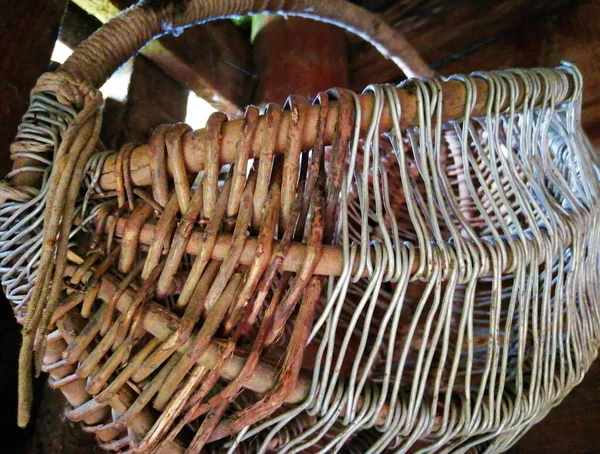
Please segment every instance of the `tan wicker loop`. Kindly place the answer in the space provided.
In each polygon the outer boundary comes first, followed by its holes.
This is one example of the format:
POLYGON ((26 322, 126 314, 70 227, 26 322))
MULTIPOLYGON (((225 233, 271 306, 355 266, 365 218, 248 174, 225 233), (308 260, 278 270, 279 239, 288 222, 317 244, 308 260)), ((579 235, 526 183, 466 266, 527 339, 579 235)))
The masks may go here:
POLYGON ((161 125, 156 128, 153 133, 148 144, 149 150, 152 157, 150 169, 152 180, 152 190, 153 196, 157 203, 162 207, 167 206, 168 194, 168 177, 165 149, 165 137, 171 125, 161 125))

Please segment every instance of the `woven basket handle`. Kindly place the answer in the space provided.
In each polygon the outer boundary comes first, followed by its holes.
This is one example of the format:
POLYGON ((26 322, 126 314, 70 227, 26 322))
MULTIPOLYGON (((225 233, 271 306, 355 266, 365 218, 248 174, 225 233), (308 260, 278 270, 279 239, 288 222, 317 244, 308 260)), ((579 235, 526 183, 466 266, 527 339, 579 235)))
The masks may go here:
POLYGON ((197 24, 219 19, 248 15, 266 13, 305 17, 339 26, 361 37, 373 45, 386 57, 392 59, 407 76, 429 76, 432 72, 413 47, 395 30, 384 22, 380 17, 344 0, 147 0, 143 0, 110 21, 79 46, 64 64, 60 70, 87 81, 93 86, 98 87, 121 65, 150 41, 162 35, 197 24))

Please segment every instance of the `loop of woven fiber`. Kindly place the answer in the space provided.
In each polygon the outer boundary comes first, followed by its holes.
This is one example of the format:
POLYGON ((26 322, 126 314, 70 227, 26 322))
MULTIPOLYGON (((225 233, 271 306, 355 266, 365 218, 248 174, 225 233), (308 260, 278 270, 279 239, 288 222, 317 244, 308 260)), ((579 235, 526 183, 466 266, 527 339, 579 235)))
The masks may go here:
POLYGON ((24 202, 31 199, 36 192, 33 188, 16 188, 11 186, 7 183, 1 180, 0 185, 0 204, 9 201, 24 202))
POLYGON ((59 70, 56 72, 48 72, 41 75, 36 84, 32 90, 32 94, 47 92, 53 93, 58 101, 63 104, 74 108, 81 111, 87 103, 97 104, 102 97, 100 91, 93 87, 84 79, 78 78, 64 71, 59 70))
POLYGON ((80 111, 68 126, 56 149, 49 177, 42 190, 47 194, 43 201, 45 208, 43 212, 43 229, 41 241, 38 245, 40 257, 35 282, 24 304, 27 310, 22 329, 23 340, 19 358, 19 411, 18 422, 21 427, 25 426, 29 420, 32 395, 32 360, 35 352, 35 370, 36 376, 41 370, 50 318, 62 292, 62 281, 76 204, 85 167, 96 147, 100 131, 103 100, 99 91, 64 72, 42 74, 32 93, 32 97, 38 93, 51 94, 56 97, 58 102, 80 111))

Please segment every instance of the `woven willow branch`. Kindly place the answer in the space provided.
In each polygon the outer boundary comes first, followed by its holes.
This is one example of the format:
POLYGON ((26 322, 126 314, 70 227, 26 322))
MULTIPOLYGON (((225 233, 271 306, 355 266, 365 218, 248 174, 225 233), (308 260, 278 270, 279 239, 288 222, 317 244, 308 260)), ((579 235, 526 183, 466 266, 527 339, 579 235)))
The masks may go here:
POLYGON ((146 146, 125 145, 118 153, 107 152, 97 140, 103 100, 95 87, 152 37, 216 17, 277 11, 333 22, 364 37, 411 74, 430 75, 430 71, 407 42, 377 17, 339 0, 233 0, 225 2, 190 0, 182 2, 144 2, 120 15, 82 45, 56 74, 43 75, 33 92, 32 103, 11 149, 16 168, 0 187, 0 239, 2 284, 24 329, 21 355, 19 424, 26 424, 30 413, 32 360, 51 375, 50 385, 63 391, 71 406, 67 415, 95 434, 105 450, 147 452, 324 452, 443 451, 504 451, 566 395, 582 378, 599 347, 599 159, 580 128, 581 74, 569 64, 553 70, 513 70, 440 79, 411 80, 399 87, 373 85, 361 96, 340 89, 321 94, 314 102, 292 95, 286 107, 248 108, 244 119, 230 121, 216 113, 201 132, 182 125, 159 126, 146 146))
MULTIPOLYGON (((350 447, 361 452, 405 451, 419 445, 423 451, 506 450, 581 380, 600 346, 598 308, 599 160, 580 127, 581 75, 568 65, 552 70, 509 71, 410 81, 417 107, 415 124, 403 128, 402 87, 369 86, 369 112, 356 94, 342 90, 320 95, 313 107, 300 97, 290 99, 289 114, 271 106, 263 118, 251 107, 241 122, 233 164, 217 164, 227 140, 218 140, 228 123, 220 114, 212 117, 204 133, 207 158, 194 176, 185 157, 186 127, 159 127, 148 145, 153 178, 150 190, 137 187, 131 171, 134 149, 127 145, 116 155, 102 151, 87 158, 76 187, 75 225, 65 237, 72 239, 65 279, 60 301, 49 322, 59 329, 49 335, 45 367, 73 405, 70 416, 87 422, 107 447, 142 451, 301 452, 311 446, 324 451, 350 447), (464 89, 464 111, 451 121, 441 117, 455 99, 443 87, 459 82, 464 89), (255 154, 252 139, 262 129, 263 138, 287 137, 282 148, 267 139, 255 154), (485 112, 471 116, 482 83, 485 87, 485 112), (315 118, 315 141, 307 146, 300 132, 315 118), (101 187, 106 168, 113 168, 116 191, 101 187), (330 136, 331 111, 338 123, 330 136)), ((30 299, 39 266, 44 204, 50 203, 47 172, 41 190, 19 189, 0 209, 3 283, 18 315, 30 299)), ((79 116, 47 93, 35 94, 29 120, 14 146, 18 157, 36 158, 46 167, 47 150, 53 150, 79 116)))

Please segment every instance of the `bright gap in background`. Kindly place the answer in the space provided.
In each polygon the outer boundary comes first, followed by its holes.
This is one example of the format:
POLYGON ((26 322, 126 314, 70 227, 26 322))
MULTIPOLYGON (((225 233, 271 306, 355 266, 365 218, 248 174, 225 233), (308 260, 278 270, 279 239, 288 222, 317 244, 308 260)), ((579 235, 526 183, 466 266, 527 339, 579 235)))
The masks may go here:
MULTIPOLYGON (((132 69, 132 60, 130 60, 110 77, 108 81, 100 89, 105 98, 112 98, 121 101, 126 101, 128 88, 132 69)), ((205 100, 199 97, 193 92, 189 91, 185 122, 189 124, 193 129, 199 129, 204 127, 210 115, 217 110, 205 100)), ((62 64, 74 52, 70 48, 60 41, 56 41, 51 58, 52 60, 62 64)))
POLYGON ((51 60, 63 64, 66 60, 73 52, 70 48, 60 41, 57 40, 52 53, 51 60))
POLYGON ((186 116, 185 122, 190 125, 194 129, 204 128, 209 117, 213 113, 217 111, 213 106, 204 99, 198 96, 190 90, 188 98, 186 116))

